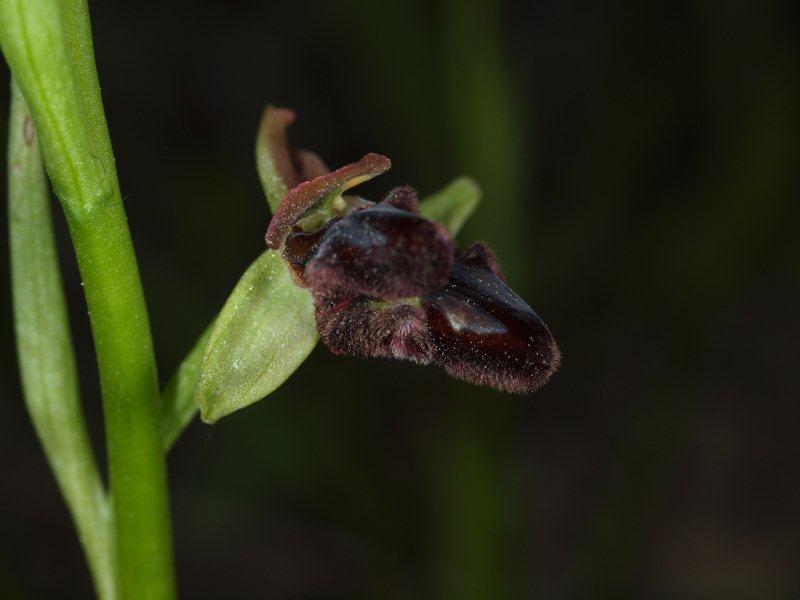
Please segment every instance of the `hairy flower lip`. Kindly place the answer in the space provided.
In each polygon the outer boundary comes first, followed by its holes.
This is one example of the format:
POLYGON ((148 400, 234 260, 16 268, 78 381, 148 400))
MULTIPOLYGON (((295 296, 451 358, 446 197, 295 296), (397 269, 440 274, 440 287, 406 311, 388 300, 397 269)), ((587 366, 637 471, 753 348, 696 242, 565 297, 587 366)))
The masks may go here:
POLYGON ((279 249, 292 229, 293 225, 311 208, 333 194, 339 194, 363 182, 387 171, 391 166, 391 161, 383 155, 369 153, 357 162, 343 167, 332 172, 302 183, 291 189, 273 216, 268 227, 265 238, 268 248, 279 249))
POLYGON ((386 358, 408 360, 421 364, 432 363, 435 349, 428 333, 424 310, 418 298, 389 301, 377 301, 365 296, 343 300, 334 296, 315 295, 315 315, 320 336, 331 352, 338 355, 348 355, 364 358, 386 358))
POLYGON ((469 245, 458 257, 446 284, 434 292, 420 297, 379 300, 365 295, 315 294, 316 316, 320 336, 332 352, 365 358, 378 357, 408 360, 421 364, 437 364, 452 376, 474 384, 485 385, 506 392, 521 394, 531 393, 546 383, 560 364, 560 353, 550 330, 527 303, 505 284, 498 272, 493 253, 483 243, 469 245))
POLYGON ((458 259, 446 287, 422 299, 426 312, 426 317, 436 349, 434 360, 454 377, 511 393, 530 393, 544 385, 560 365, 560 352, 548 327, 533 309, 504 282, 498 272, 493 253, 483 244, 472 244, 458 259))
MULTIPOLYGON (((398 208, 391 197, 371 207, 358 210, 332 224, 316 247, 314 256, 308 263, 304 273, 305 280, 316 293, 345 293, 352 296, 363 295, 382 300, 419 296, 433 292, 446 284, 455 258, 455 245, 450 235, 444 228, 405 208, 398 208)), ((399 206, 405 206, 413 200, 406 197, 399 206)))

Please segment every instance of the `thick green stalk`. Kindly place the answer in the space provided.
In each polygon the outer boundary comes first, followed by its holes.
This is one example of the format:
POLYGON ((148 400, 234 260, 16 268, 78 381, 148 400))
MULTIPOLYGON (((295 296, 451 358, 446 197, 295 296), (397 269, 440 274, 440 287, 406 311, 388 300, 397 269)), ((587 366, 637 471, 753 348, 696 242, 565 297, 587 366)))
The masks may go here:
POLYGON ((133 284, 138 284, 135 259, 126 222, 114 210, 99 213, 88 222, 72 220, 70 226, 80 265, 92 323, 103 391, 111 489, 116 516, 121 587, 124 598, 168 598, 174 595, 171 542, 164 455, 161 437, 161 422, 154 366, 150 354, 149 326, 140 289, 137 294, 133 284))
POLYGON ((104 174, 113 181, 113 185, 118 188, 117 173, 114 167, 115 161, 101 96, 98 76, 95 61, 90 18, 87 0, 59 0, 62 10, 64 28, 70 52, 73 78, 76 84, 79 97, 83 105, 84 115, 88 125, 87 132, 91 140, 94 157, 104 166, 108 166, 104 174))
POLYGON ((27 408, 44 451, 73 519, 90 568, 97 594, 101 599, 116 598, 115 556, 112 513, 93 454, 79 397, 78 379, 50 212, 48 189, 32 118, 17 87, 12 84, 8 152, 9 199, 8 203, 13 306, 19 365, 27 408))
POLYGON ((77 256, 91 320, 103 396, 110 479, 115 518, 120 588, 122 598, 172 598, 175 592, 166 470, 161 433, 160 402, 149 321, 134 251, 121 198, 95 74, 91 62, 88 14, 77 20, 71 10, 86 10, 85 4, 47 0, 0 0, 0 41, 5 56, 34 117, 48 174, 64 209, 77 256))

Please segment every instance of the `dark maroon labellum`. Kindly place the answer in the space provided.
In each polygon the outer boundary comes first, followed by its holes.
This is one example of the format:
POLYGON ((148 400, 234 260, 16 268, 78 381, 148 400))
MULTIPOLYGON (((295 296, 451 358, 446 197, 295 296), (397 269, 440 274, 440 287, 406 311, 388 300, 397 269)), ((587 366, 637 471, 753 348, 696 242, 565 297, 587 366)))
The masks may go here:
POLYGON ((423 298, 428 325, 435 349, 434 360, 455 377, 510 392, 521 393, 534 391, 546 382, 560 364, 560 354, 554 339, 542 320, 499 276, 493 254, 482 244, 474 244, 457 260, 447 285, 444 289, 423 298))
POLYGON ((417 195, 409 186, 393 189, 379 205, 342 193, 348 189, 389 169, 388 158, 370 153, 360 161, 330 173, 314 155, 302 156, 286 146, 284 130, 290 118, 278 112, 274 119, 282 118, 274 128, 274 145, 282 148, 276 157, 283 179, 296 184, 278 209, 267 233, 268 246, 280 250, 295 272, 298 283, 309 288, 315 297, 317 327, 321 338, 333 353, 365 357, 386 357, 440 365, 454 377, 511 393, 529 393, 544 385, 560 364, 560 353, 550 330, 533 310, 506 284, 495 256, 485 244, 475 243, 457 255, 453 239, 444 227, 419 215, 417 195), (314 172, 320 176, 301 183, 303 173, 314 172))
POLYGON ((507 286, 492 267, 493 255, 483 244, 475 244, 456 260, 448 282, 442 289, 424 297, 381 302, 362 296, 353 299, 331 296, 318 296, 316 316, 321 337, 334 353, 366 357, 383 357, 410 360, 423 364, 436 363, 453 376, 466 381, 513 393, 528 393, 540 388, 560 365, 560 355, 555 340, 539 316, 507 286))
POLYGON ((366 357, 384 357, 438 364, 454 377, 509 392, 524 393, 534 391, 546 382, 558 366, 561 358, 553 337, 539 316, 505 283, 492 250, 482 243, 472 244, 454 260, 454 245, 447 231, 416 213, 416 197, 403 187, 378 205, 357 210, 311 234, 296 230, 286 238, 284 254, 315 294, 317 323, 322 340, 335 353, 366 357))
POLYGON ((455 249, 452 239, 444 227, 427 220, 416 213, 397 208, 387 200, 373 207, 359 210, 336 222, 328 229, 319 244, 314 257, 306 267, 305 278, 315 292, 327 294, 333 293, 366 296, 386 300, 423 295, 441 288, 447 281, 453 264, 455 249))

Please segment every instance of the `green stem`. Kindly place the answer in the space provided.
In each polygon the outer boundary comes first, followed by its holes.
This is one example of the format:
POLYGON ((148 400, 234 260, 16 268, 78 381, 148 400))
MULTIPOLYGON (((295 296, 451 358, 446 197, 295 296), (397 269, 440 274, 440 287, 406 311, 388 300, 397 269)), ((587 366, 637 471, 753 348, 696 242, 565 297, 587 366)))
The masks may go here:
POLYGON ((89 565, 97 595, 104 599, 116 598, 115 563, 112 513, 93 454, 80 401, 77 372, 49 205, 48 190, 32 119, 17 87, 12 82, 8 153, 9 165, 9 229, 14 319, 20 369, 26 405, 37 434, 74 522, 89 565))
POLYGON ((120 591, 123 598, 172 598, 175 591, 166 469, 161 434, 160 401, 150 327, 137 264, 118 185, 93 64, 87 14, 77 20, 73 11, 86 11, 85 3, 59 2, 55 0, 0 0, 0 42, 7 60, 34 117, 48 173, 64 209, 77 256, 90 315, 103 395, 110 481, 115 517, 120 591))
MULTIPOLYGON (((59 0, 62 10, 64 27, 72 63, 72 72, 84 109, 84 115, 88 124, 88 129, 96 159, 105 165, 113 165, 115 161, 101 96, 93 46, 89 9, 87 0, 59 0)), ((111 168, 107 173, 117 188, 116 170, 111 168)))
POLYGON ((136 263, 127 226, 119 210, 100 211, 89 222, 71 219, 70 226, 84 283, 98 358, 103 395, 111 490, 116 518, 121 586, 124 598, 168 598, 174 595, 170 525, 169 521, 165 463, 162 443, 158 392, 149 337, 149 326, 136 270, 136 263))

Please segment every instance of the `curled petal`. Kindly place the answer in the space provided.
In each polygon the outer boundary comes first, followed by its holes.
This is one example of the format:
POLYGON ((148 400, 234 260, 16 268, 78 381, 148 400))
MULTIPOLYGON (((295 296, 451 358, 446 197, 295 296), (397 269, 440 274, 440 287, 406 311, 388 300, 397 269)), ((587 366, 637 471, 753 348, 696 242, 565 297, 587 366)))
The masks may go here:
POLYGON ((432 360, 434 347, 427 325, 425 312, 418 299, 398 301, 375 301, 362 296, 353 300, 344 300, 331 296, 321 297, 316 298, 316 318, 318 331, 323 341, 333 353, 351 355, 364 358, 381 357, 410 360, 424 365, 432 360))
POLYGON ((289 191, 300 183, 328 173, 329 169, 319 157, 307 150, 296 150, 288 144, 287 129, 295 119, 295 114, 292 110, 274 107, 270 105, 264 110, 256 141, 256 161, 259 175, 269 203, 274 212, 289 191))
POLYGON ((452 376, 472 383, 486 385, 500 390, 517 393, 532 392, 545 384, 560 364, 560 354, 554 339, 546 325, 532 309, 504 283, 492 266, 491 253, 484 245, 470 247, 456 262, 447 286, 442 290, 423 298, 427 320, 435 347, 434 361, 444 367, 452 376))
POLYGON ((387 300, 428 294, 446 285, 454 260, 455 248, 453 240, 445 228, 422 217, 416 213, 396 207, 392 202, 392 197, 403 206, 409 203, 407 189, 375 206, 353 212, 330 226, 305 270, 306 283, 317 293, 334 293, 351 297, 364 295, 377 299, 387 300))
POLYGON ((299 219, 310 209, 327 201, 333 201, 345 191, 353 187, 387 171, 392 164, 387 157, 376 154, 367 154, 359 161, 327 174, 299 184, 288 193, 276 211, 269 225, 266 235, 266 241, 269 248, 278 249, 299 219))

